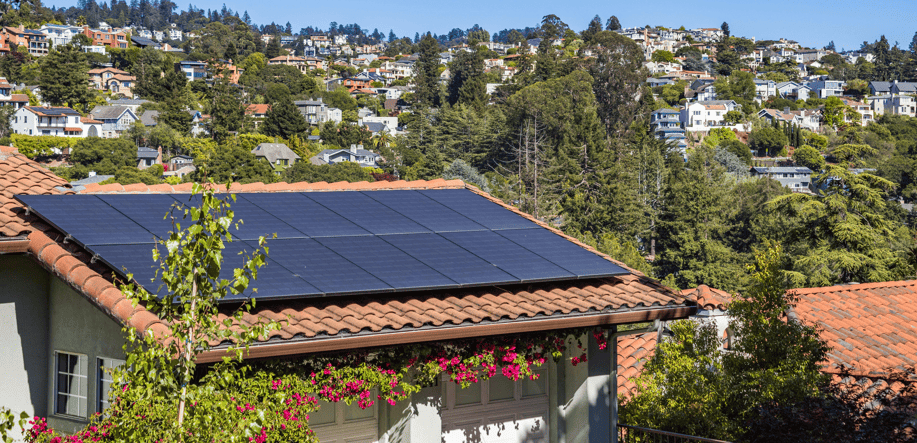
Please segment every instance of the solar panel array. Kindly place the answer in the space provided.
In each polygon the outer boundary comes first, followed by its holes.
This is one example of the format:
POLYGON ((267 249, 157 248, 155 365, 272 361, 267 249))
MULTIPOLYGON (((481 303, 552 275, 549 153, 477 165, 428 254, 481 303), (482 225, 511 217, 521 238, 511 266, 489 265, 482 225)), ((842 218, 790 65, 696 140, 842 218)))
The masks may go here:
MULTIPOLYGON (((242 264, 238 254, 255 250, 259 235, 268 237, 269 257, 252 286, 257 288, 257 295, 250 291, 235 298, 255 296, 260 300, 299 297, 375 293, 601 277, 627 274, 626 270, 507 209, 466 189, 282 193, 239 193, 231 207, 239 224, 224 252, 224 278, 230 278, 232 269, 242 264)), ((197 204, 201 198, 184 194, 119 194, 115 195, 20 195, 16 197, 33 211, 124 276, 129 273, 149 291, 165 297, 165 290, 154 279, 156 266, 150 253, 173 228, 173 219, 183 226, 181 206, 197 204)))

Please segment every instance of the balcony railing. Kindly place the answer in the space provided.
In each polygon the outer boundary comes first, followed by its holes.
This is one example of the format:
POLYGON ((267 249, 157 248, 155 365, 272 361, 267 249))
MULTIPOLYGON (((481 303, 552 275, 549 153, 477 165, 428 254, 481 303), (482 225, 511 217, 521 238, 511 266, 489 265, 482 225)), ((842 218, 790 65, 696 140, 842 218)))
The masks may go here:
POLYGON ((622 424, 618 424, 618 443, 687 443, 692 442, 715 443, 730 443, 725 441, 705 438, 681 434, 665 431, 626 425, 622 424))

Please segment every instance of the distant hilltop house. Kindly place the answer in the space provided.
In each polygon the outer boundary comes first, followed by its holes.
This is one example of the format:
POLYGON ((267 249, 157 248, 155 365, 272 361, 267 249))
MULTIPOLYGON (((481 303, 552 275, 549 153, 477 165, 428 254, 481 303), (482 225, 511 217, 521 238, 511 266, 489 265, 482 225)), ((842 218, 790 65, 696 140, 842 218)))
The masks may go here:
POLYGON ((767 177, 777 181, 794 192, 811 192, 812 184, 811 178, 813 171, 806 167, 755 167, 751 168, 750 172, 753 177, 767 177))
POLYGON ((28 29, 19 24, 18 28, 9 26, 0 28, 0 54, 10 52, 17 46, 28 48, 28 53, 33 56, 43 56, 48 54, 49 50, 47 36, 40 30, 28 29))
POLYGON ((158 164, 162 164, 162 152, 161 148, 155 149, 144 147, 137 147, 137 168, 143 170, 158 164))
POLYGON ((0 106, 12 106, 16 109, 18 109, 29 104, 29 97, 25 94, 12 94, 12 87, 6 78, 0 77, 0 106))
POLYGON ((261 143, 250 152, 258 158, 265 160, 279 173, 279 170, 292 166, 302 158, 294 152, 287 146, 281 143, 261 143))
POLYGON ((82 138, 96 136, 101 136, 102 126, 101 121, 81 117, 80 113, 70 108, 64 107, 42 107, 24 106, 16 111, 11 125, 14 133, 26 135, 41 136, 76 137, 82 138))
POLYGON ((310 125, 317 125, 325 122, 332 121, 339 124, 342 120, 342 111, 338 108, 330 107, 324 103, 322 97, 317 100, 309 100, 295 101, 294 104, 310 125))
POLYGON ((363 145, 351 145, 349 149, 326 149, 310 159, 311 163, 316 165, 331 164, 335 164, 343 162, 352 162, 357 163, 363 167, 378 167, 377 162, 381 156, 373 152, 363 149, 363 145))
POLYGON ((90 81, 96 90, 106 91, 123 95, 129 97, 133 97, 132 89, 136 83, 136 78, 127 72, 111 67, 106 67, 89 70, 90 81))

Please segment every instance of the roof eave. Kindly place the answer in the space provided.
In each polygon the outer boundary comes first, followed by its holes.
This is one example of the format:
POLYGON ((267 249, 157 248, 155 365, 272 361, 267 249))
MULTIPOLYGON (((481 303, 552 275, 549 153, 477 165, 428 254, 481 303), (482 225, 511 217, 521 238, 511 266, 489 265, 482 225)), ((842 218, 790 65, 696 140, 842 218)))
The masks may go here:
MULTIPOLYGON (((610 312, 571 313, 566 315, 534 318, 529 317, 512 320, 505 320, 484 324, 480 323, 472 324, 428 326, 409 330, 397 330, 364 334, 339 335, 301 339, 289 339, 252 344, 243 357, 247 359, 268 358, 365 348, 373 348, 438 341, 457 340, 483 337, 579 328, 600 327, 657 320, 671 320, 687 318, 697 312, 697 305, 672 305, 635 308, 624 308, 610 312)), ((197 358, 198 363, 210 363, 219 361, 225 356, 231 356, 227 349, 229 345, 225 343, 201 354, 197 358)))

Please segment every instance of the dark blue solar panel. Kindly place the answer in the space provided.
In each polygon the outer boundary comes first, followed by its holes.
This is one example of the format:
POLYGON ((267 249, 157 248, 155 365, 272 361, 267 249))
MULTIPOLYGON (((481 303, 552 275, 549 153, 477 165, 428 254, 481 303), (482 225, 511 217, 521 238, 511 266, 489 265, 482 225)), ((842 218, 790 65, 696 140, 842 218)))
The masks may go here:
POLYGON ((543 229, 525 229, 521 230, 502 230, 497 233, 571 272, 581 278, 625 274, 629 273, 625 269, 581 247, 558 235, 543 229))
POLYGON ((440 233, 440 235, 521 280, 528 281, 536 281, 563 278, 572 278, 574 275, 528 250, 492 231, 469 231, 463 232, 440 233))
POLYGON ((18 198, 51 224, 63 232, 70 235, 79 243, 84 245, 109 244, 151 243, 154 239, 153 234, 93 195, 23 195, 18 198))
POLYGON ((349 294, 367 292, 378 292, 393 291, 393 288, 344 258, 312 239, 281 239, 268 241, 269 259, 278 263, 300 277, 326 294, 349 294))
MULTIPOLYGON (((247 290, 243 294, 226 296, 226 300, 237 300, 252 297, 261 300, 274 299, 307 295, 320 295, 322 292, 285 267, 268 257, 265 264, 258 270, 257 279, 251 282, 247 290), (257 292, 252 291, 257 288, 257 292)), ((223 252, 223 264, 220 275, 221 279, 232 279, 234 269, 242 267, 245 258, 238 253, 245 251, 245 257, 250 257, 255 248, 253 245, 240 241, 236 241, 229 243, 225 243, 225 248, 223 252)))
POLYGON ((373 234, 379 235, 386 234, 425 233, 430 231, 395 211, 368 197, 360 192, 315 192, 302 194, 318 203, 363 228, 373 234))
POLYGON ((439 190, 431 190, 417 191, 462 215, 489 229, 495 230, 502 229, 515 229, 538 228, 538 225, 513 212, 466 189, 443 189, 439 190))
POLYGON ((435 232, 485 230, 486 228, 464 216, 446 207, 416 191, 403 190, 380 192, 374 191, 364 192, 364 194, 431 230, 435 232))
MULTIPOLYGON (((236 194, 236 202, 227 195, 221 195, 229 204, 234 214, 233 224, 229 230, 234 237, 243 240, 257 240, 260 235, 271 239, 273 234, 277 234, 277 238, 305 238, 305 234, 295 229, 246 199, 243 194, 236 194)), ((198 195, 189 197, 185 196, 175 196, 180 202, 192 205, 199 206, 202 198, 198 195)))
POLYGON ((191 221, 183 219, 183 209, 171 196, 163 194, 154 194, 146 195, 140 200, 136 195, 120 194, 104 194, 96 196, 147 230, 162 238, 167 238, 169 233, 173 230, 172 217, 184 228, 191 221), (166 214, 171 214, 167 219, 166 214), (175 210, 172 206, 178 206, 175 210))
POLYGON ((282 221, 310 237, 331 236, 370 235, 367 231, 321 205, 299 193, 262 193, 260 194, 241 194, 245 199, 267 211, 282 221))
POLYGON ((472 285, 517 282, 520 280, 496 267, 490 263, 436 234, 398 234, 379 237, 412 256, 442 274, 463 285, 472 285))
MULTIPOLYGON (((160 265, 152 259, 152 250, 157 246, 154 242, 144 244, 108 245, 93 245, 88 247, 90 251, 96 254, 113 269, 121 275, 133 274, 134 280, 149 292, 161 296, 166 293, 166 288, 159 289, 162 281, 158 278, 152 282, 160 265)), ((161 253, 165 253, 164 247, 159 246, 161 253)))
POLYGON ((345 258, 397 290, 426 288, 433 287, 454 287, 458 284, 376 236, 355 236, 353 237, 335 237, 315 238, 318 242, 345 258))

